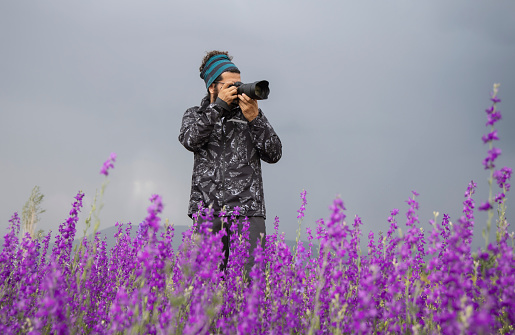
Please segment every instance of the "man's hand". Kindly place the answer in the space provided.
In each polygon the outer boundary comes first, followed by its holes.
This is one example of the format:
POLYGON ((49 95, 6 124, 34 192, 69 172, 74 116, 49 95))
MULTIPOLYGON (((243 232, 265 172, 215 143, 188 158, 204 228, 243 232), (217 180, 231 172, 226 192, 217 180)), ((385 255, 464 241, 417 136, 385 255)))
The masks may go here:
POLYGON ((259 113, 257 100, 252 99, 243 93, 242 95, 238 95, 239 101, 239 105, 246 119, 250 122, 255 119, 258 115, 259 113))
POLYGON ((228 86, 235 84, 232 82, 227 82, 225 83, 224 83, 221 89, 218 94, 218 97, 229 105, 231 105, 233 101, 237 98, 237 87, 235 86, 230 87, 228 86))

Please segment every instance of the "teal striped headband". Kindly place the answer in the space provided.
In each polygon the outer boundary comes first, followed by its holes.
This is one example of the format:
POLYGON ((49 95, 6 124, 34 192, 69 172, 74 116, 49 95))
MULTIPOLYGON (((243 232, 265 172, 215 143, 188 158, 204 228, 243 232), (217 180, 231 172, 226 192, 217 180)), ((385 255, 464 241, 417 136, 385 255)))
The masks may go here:
POLYGON ((223 54, 219 54, 221 55, 216 55, 211 57, 206 63, 203 70, 200 74, 200 77, 204 80, 206 84, 207 89, 216 79, 219 76, 224 72, 233 69, 239 69, 230 61, 229 57, 223 54))

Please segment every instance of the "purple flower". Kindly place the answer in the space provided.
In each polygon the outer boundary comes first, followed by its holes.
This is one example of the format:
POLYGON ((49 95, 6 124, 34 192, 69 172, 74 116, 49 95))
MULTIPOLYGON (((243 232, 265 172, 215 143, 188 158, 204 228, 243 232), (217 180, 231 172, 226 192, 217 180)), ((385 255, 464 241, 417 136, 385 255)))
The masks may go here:
POLYGON ((235 206, 233 210, 232 215, 233 216, 235 217, 240 215, 240 210, 242 209, 238 206, 235 206))
POLYGON ((500 170, 494 171, 493 174, 493 178, 495 178, 497 183, 500 188, 506 188, 506 191, 509 191, 510 185, 510 184, 506 182, 509 181, 511 177, 512 171, 512 169, 508 167, 504 167, 500 170))
POLYGON ((502 116, 500 111, 496 111, 490 114, 487 114, 487 118, 488 120, 486 124, 487 126, 489 125, 493 126, 494 124, 502 119, 502 116))
POLYGON ((496 196, 494 201, 500 204, 504 201, 505 195, 504 193, 498 193, 496 196))
POLYGON ((479 258, 481 258, 481 259, 486 261, 486 259, 487 261, 490 255, 489 253, 481 251, 479 254, 479 258))
POLYGON ((138 239, 144 240, 151 237, 155 238, 155 233, 159 230, 161 218, 157 215, 162 212, 163 208, 162 197, 154 193, 150 198, 151 205, 147 209, 148 214, 144 221, 140 223, 138 234, 138 239))
POLYGON ((502 152, 501 149, 495 148, 495 147, 488 151, 488 152, 490 160, 493 162, 501 153, 502 152))
POLYGON ((114 168, 114 163, 116 159, 116 153, 111 153, 110 158, 104 162, 102 167, 100 171, 100 174, 105 174, 103 175, 108 176, 108 171, 110 168, 114 168))
POLYGON ((333 225, 332 224, 337 222, 344 221, 346 216, 343 212, 346 209, 343 202, 341 198, 336 198, 333 202, 333 204, 328 208, 332 211, 329 225, 333 225))
POLYGON ((302 202, 301 206, 297 212, 299 213, 297 217, 297 219, 301 219, 304 218, 305 205, 307 204, 306 195, 307 194, 306 190, 303 190, 301 193, 300 198, 301 196, 302 202))
POLYGON ((483 202, 478 208, 478 210, 482 211, 486 211, 491 209, 493 208, 489 202, 483 202))
POLYGON ((497 134, 497 130, 495 130, 487 134, 482 137, 483 142, 486 143, 490 142, 494 140, 499 140, 499 138, 497 134))
POLYGON ((501 153, 502 152, 501 149, 493 147, 493 148, 488 151, 488 156, 483 160, 483 164, 485 167, 485 169, 495 168, 494 162, 501 153))
POLYGON ((78 221, 78 215, 82 207, 82 201, 84 194, 80 190, 74 198, 76 201, 72 204, 72 208, 69 213, 69 217, 59 226, 60 235, 56 236, 56 242, 53 249, 52 254, 52 258, 55 260, 59 259, 59 264, 63 264, 69 261, 69 260, 73 246, 73 241, 75 237, 76 230, 75 226, 78 221))

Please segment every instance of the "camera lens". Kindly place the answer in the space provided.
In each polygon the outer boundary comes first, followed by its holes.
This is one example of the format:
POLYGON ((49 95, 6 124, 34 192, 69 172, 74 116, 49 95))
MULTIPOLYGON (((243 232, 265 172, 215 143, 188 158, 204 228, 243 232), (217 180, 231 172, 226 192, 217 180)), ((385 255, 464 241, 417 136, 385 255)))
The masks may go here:
POLYGON ((255 89, 255 94, 260 97, 262 96, 262 91, 260 87, 261 86, 256 86, 255 89))
POLYGON ((267 99, 270 91, 268 85, 269 85, 268 81, 262 80, 264 81, 259 81, 249 84, 242 84, 238 86, 238 94, 242 94, 243 93, 250 97, 250 98, 258 100, 262 100, 267 99))

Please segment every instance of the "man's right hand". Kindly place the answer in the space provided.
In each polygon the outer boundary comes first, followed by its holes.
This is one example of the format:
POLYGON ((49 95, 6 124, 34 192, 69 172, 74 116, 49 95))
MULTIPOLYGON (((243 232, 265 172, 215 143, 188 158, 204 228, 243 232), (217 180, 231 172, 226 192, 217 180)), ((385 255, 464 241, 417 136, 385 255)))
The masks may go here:
POLYGON ((224 83, 218 94, 218 97, 229 105, 231 105, 235 99, 237 99, 238 95, 237 94, 237 87, 235 86, 228 87, 234 84, 234 82, 228 82, 224 83))

